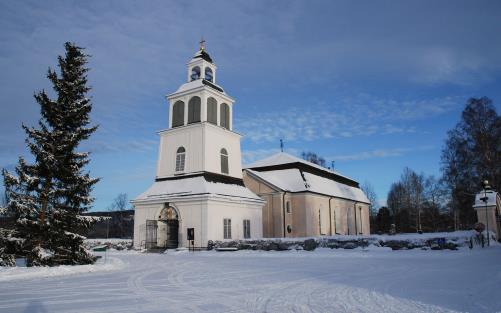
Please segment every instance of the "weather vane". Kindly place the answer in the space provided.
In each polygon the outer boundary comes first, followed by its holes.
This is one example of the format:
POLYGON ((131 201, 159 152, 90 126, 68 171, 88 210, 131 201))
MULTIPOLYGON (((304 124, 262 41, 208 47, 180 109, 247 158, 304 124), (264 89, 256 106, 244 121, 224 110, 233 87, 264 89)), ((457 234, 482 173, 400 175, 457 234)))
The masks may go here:
POLYGON ((205 41, 203 37, 203 35, 200 42, 200 50, 203 51, 205 50, 205 41))

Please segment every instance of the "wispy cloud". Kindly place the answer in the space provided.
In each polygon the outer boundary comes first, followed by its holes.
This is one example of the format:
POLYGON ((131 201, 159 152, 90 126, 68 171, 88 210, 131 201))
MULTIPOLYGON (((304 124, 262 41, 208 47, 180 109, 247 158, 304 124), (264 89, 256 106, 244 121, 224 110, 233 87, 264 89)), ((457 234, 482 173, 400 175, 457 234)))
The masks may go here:
POLYGON ((289 141, 304 140, 309 141, 318 139, 339 138, 349 138, 359 136, 382 135, 401 133, 414 133, 419 130, 409 122, 435 117, 453 110, 462 104, 458 98, 448 97, 425 100, 407 100, 385 99, 366 94, 358 94, 357 96, 334 99, 330 105, 323 103, 308 105, 298 105, 289 107, 287 111, 271 112, 236 120, 235 127, 248 138, 255 142, 265 141, 270 142, 275 141, 281 138, 289 141))
POLYGON ((150 151, 154 151, 158 148, 159 142, 158 140, 144 139, 139 140, 127 138, 121 140, 117 139, 103 140, 93 140, 82 145, 82 151, 89 151, 93 153, 118 153, 135 151, 138 152, 150 151))
POLYGON ((380 158, 395 157, 401 156, 407 154, 411 152, 422 151, 427 151, 435 148, 432 146, 419 146, 417 147, 397 148, 383 149, 379 149, 368 151, 361 152, 353 154, 345 155, 338 155, 329 157, 328 159, 345 161, 364 160, 376 158, 380 158))

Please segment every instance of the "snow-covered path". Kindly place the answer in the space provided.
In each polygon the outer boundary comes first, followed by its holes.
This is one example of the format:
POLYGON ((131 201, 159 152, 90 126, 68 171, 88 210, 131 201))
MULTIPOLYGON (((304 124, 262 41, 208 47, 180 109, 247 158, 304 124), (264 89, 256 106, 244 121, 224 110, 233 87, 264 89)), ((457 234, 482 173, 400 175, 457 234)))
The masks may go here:
POLYGON ((453 312, 457 311, 480 312, 501 312, 501 246, 485 249, 450 251, 387 251, 381 248, 368 251, 356 250, 334 250, 320 249, 314 252, 299 251, 277 252, 242 251, 236 252, 171 252, 161 255, 118 252, 108 254, 108 262, 120 264, 115 271, 106 270, 68 276, 30 278, 13 276, 6 281, 0 281, 0 312, 453 312))

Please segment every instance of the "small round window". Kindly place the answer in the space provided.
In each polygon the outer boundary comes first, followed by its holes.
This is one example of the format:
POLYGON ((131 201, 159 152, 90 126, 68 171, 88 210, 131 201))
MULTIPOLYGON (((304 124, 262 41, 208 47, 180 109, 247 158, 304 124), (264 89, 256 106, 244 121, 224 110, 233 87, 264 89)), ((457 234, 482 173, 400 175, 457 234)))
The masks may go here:
POLYGON ((291 225, 287 225, 287 232, 290 233, 292 232, 292 228, 291 225))

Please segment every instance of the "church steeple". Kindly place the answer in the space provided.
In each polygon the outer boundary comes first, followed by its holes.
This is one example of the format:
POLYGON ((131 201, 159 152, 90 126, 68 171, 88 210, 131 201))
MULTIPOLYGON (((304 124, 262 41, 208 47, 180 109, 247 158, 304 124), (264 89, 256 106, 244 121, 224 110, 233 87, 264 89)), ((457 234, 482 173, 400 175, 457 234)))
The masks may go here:
POLYGON ((205 49, 205 40, 202 38, 200 42, 200 46, 199 49, 193 57, 188 64, 188 82, 193 81, 198 79, 202 79, 207 81, 211 83, 215 83, 215 75, 216 67, 212 59, 205 49))
POLYGON ((201 39, 199 49, 193 57, 187 64, 187 82, 179 87, 177 91, 167 96, 170 103, 169 128, 175 128, 191 124, 207 122, 214 125, 219 126, 227 130, 232 130, 232 109, 234 100, 224 92, 223 88, 216 84, 216 73, 217 67, 207 52, 204 39, 201 39))
POLYGON ((201 40, 199 49, 193 58, 187 63, 188 74, 188 81, 180 86, 175 92, 167 96, 169 103, 169 129, 161 132, 162 137, 157 175, 160 178, 205 172, 213 173, 238 178, 242 178, 241 167, 240 135, 232 131, 233 127, 233 105, 234 101, 220 86, 215 83, 216 66, 206 51, 205 41, 201 40))

